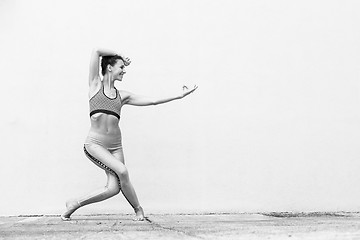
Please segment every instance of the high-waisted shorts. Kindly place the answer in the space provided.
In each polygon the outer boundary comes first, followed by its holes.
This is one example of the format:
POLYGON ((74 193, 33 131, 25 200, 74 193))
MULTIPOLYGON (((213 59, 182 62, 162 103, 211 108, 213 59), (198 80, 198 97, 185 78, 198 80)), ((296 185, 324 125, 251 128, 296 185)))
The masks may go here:
POLYGON ((119 134, 115 136, 110 136, 102 134, 97 133, 92 131, 90 131, 85 141, 85 145, 88 144, 96 144, 102 146, 110 151, 114 151, 117 150, 122 149, 122 143, 121 134, 119 134))

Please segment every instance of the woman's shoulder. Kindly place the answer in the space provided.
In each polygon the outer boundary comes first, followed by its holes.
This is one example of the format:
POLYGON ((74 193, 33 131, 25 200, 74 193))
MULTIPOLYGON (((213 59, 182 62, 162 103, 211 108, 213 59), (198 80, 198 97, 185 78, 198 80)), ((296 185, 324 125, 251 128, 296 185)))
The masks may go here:
POLYGON ((126 101, 131 95, 131 93, 125 90, 118 90, 119 94, 121 97, 122 101, 126 101))

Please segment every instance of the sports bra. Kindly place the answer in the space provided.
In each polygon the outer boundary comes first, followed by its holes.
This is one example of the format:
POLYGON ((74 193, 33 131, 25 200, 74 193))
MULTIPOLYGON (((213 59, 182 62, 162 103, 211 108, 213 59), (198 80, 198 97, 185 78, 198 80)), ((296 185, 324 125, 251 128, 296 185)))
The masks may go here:
POLYGON ((104 90, 104 85, 101 83, 102 86, 96 94, 89 100, 90 112, 90 118, 93 114, 98 113, 104 113, 112 115, 120 119, 121 102, 121 98, 119 93, 117 89, 115 87, 116 93, 116 97, 114 98, 110 98, 105 95, 104 90))

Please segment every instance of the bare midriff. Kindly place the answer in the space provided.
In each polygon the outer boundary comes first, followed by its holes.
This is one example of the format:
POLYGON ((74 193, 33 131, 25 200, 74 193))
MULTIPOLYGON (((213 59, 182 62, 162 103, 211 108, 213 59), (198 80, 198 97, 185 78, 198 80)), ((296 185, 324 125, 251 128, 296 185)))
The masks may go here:
POLYGON ((106 135, 108 136, 115 137, 119 135, 121 136, 121 132, 119 126, 119 119, 115 116, 103 113, 96 113, 90 117, 91 122, 91 126, 90 131, 95 132, 102 135, 106 135))

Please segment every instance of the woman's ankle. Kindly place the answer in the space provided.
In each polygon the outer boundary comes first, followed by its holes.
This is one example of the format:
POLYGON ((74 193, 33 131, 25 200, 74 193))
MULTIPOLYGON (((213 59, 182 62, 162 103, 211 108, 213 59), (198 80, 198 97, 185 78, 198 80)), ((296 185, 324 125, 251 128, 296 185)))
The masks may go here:
POLYGON ((143 211, 142 207, 140 206, 136 207, 134 207, 134 211, 136 212, 141 211, 143 211))

